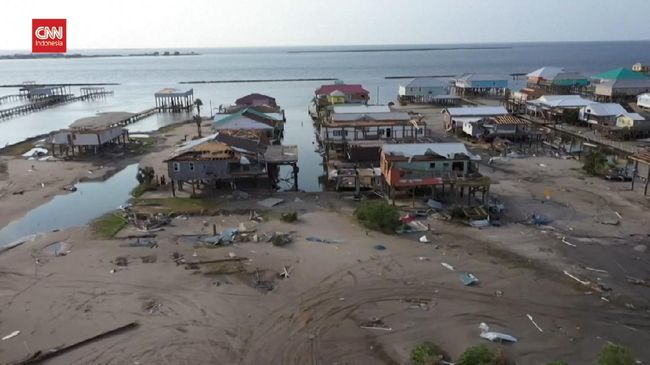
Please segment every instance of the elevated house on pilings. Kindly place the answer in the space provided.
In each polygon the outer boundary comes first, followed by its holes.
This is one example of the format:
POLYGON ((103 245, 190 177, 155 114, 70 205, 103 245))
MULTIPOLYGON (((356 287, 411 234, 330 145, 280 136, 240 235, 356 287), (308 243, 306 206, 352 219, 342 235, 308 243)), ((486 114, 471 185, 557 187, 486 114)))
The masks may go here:
POLYGON ((52 132, 46 140, 51 146, 52 155, 57 157, 57 149, 59 156, 68 156, 78 154, 89 151, 96 153, 111 146, 115 147, 119 145, 126 146, 129 140, 128 130, 123 127, 137 114, 125 112, 109 112, 105 113, 100 113, 95 116, 80 119, 71 124, 68 129, 52 132))
POLYGON ((298 189, 297 181, 298 170, 297 163, 298 159, 297 146, 267 145, 258 140, 254 140, 235 136, 224 133, 216 133, 209 136, 186 143, 174 150, 169 158, 165 161, 168 166, 168 175, 172 183, 172 194, 176 196, 176 188, 183 190, 185 184, 190 184, 194 195, 197 188, 213 186, 217 189, 222 184, 226 184, 235 190, 239 185, 252 184, 257 187, 261 181, 269 182, 271 187, 275 186, 278 180, 279 165, 290 165, 293 169, 294 190, 298 189))
POLYGON ((526 114, 532 116, 548 121, 553 121, 557 122, 561 121, 564 115, 568 111, 573 111, 577 118, 579 109, 593 103, 593 101, 582 97, 578 95, 545 95, 540 98, 528 101, 526 108, 526 114))
POLYGON ((457 133, 462 132, 463 124, 467 122, 476 122, 489 117, 493 117, 505 115, 508 115, 508 111, 502 106, 481 106, 479 107, 464 107, 446 108, 442 110, 443 118, 445 125, 445 131, 452 133, 457 133))
POLYGON ((560 94, 579 93, 585 89, 589 84, 589 79, 578 72, 572 71, 567 71, 563 68, 546 66, 527 74, 527 88, 542 90, 544 94, 560 94))
POLYGON ((461 97, 484 96, 503 96, 508 87, 509 77, 500 75, 478 74, 469 73, 458 76, 452 80, 452 94, 461 97))
POLYGON ((530 123, 523 119, 513 115, 501 115, 503 116, 490 117, 475 121, 468 121, 463 123, 463 133, 468 137, 488 141, 493 141, 496 139, 506 140, 510 142, 519 142, 540 143, 546 134, 539 129, 534 127, 530 123))
POLYGON ((218 132, 222 130, 252 130, 264 135, 266 140, 270 141, 274 144, 279 144, 283 138, 284 126, 286 120, 284 112, 260 112, 254 107, 247 107, 232 113, 219 113, 214 116, 212 127, 213 131, 218 132))
POLYGON ((181 111, 190 112, 194 107, 193 89, 186 90, 184 91, 173 88, 164 88, 154 94, 156 106, 160 111, 177 112, 183 112, 181 111))
POLYGON ((626 102, 634 100, 640 94, 650 92, 650 77, 642 73, 633 71, 626 68, 618 68, 592 76, 592 89, 595 101, 604 102, 626 102))
POLYGON ((367 104, 369 101, 369 92, 359 84, 346 84, 338 81, 337 83, 328 85, 323 85, 314 91, 315 95, 309 107, 309 112, 312 118, 317 121, 325 117, 327 113, 326 107, 331 105, 350 104, 367 104))
POLYGON ((394 199, 401 196, 414 198, 417 193, 427 196, 439 201, 445 201, 465 205, 473 205, 477 204, 476 194, 481 193, 480 204, 486 205, 491 182, 488 177, 483 177, 478 171, 478 166, 475 162, 480 160, 480 156, 475 156, 469 152, 463 143, 419 143, 417 144, 383 144, 381 151, 380 167, 384 185, 384 191, 389 199, 394 199))
POLYGON ((256 93, 252 93, 237 99, 234 104, 234 106, 247 108, 248 107, 266 107, 275 111, 280 112, 281 108, 277 104, 276 99, 270 96, 262 94, 256 93))
POLYGON ((384 142, 414 142, 427 136, 426 125, 422 119, 404 112, 380 112, 376 113, 331 113, 327 120, 322 122, 319 128, 319 140, 326 150, 326 154, 329 158, 330 153, 341 154, 353 145, 357 148, 364 148, 364 145, 354 143, 361 141, 377 141, 381 143, 371 146, 367 147, 374 150, 374 161, 379 161, 378 146, 384 142))
POLYGON ((461 97, 450 94, 452 81, 448 78, 421 77, 412 79, 405 84, 399 86, 398 97, 399 102, 404 105, 408 103, 425 104, 450 105, 456 105, 459 101, 461 97))

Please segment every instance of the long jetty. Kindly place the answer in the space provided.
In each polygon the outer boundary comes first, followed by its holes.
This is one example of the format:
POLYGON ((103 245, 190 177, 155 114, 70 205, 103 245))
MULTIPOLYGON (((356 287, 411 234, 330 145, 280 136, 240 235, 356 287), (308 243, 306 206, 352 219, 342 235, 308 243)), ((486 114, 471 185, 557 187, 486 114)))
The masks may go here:
POLYGON ((0 110, 0 120, 12 118, 16 116, 22 115, 41 110, 54 106, 68 103, 78 101, 90 100, 112 95, 113 91, 104 90, 85 94, 79 96, 75 96, 71 94, 61 96, 63 97, 50 98, 6 109, 0 110))
POLYGON ((7 103, 5 102, 19 101, 24 99, 28 97, 27 96, 22 94, 12 94, 10 95, 1 96, 0 99, 0 104, 7 103))

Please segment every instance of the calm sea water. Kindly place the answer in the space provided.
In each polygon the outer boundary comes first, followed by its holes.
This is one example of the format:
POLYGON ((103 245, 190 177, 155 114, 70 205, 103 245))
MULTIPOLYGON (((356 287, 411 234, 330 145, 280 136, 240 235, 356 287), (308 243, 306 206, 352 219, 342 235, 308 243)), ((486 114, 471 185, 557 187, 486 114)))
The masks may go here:
MULTIPOLYGON (((529 72, 541 66, 551 65, 592 74, 623 66, 628 67, 637 62, 650 62, 650 41, 634 42, 500 44, 508 49, 475 49, 398 52, 334 53, 291 53, 287 51, 367 48, 383 48, 377 47, 227 49, 196 49, 200 56, 162 57, 131 57, 24 60, 0 60, 0 84, 21 83, 28 80, 43 83, 121 83, 110 87, 115 93, 113 97, 97 101, 74 103, 0 122, 0 145, 18 142, 29 137, 65 127, 75 120, 99 112, 121 110, 135 112, 154 106, 154 92, 164 87, 194 87, 195 96, 202 99, 205 105, 202 113, 207 114, 210 105, 230 104, 238 97, 251 92, 260 92, 274 96, 286 110, 287 120, 285 144, 299 144, 300 188, 310 191, 320 190, 318 176, 322 174, 321 157, 315 152, 314 133, 306 108, 320 82, 286 82, 179 85, 179 81, 302 78, 337 78, 352 83, 362 83, 371 93, 371 101, 384 103, 395 100, 400 80, 385 79, 386 76, 459 74, 466 72, 507 73, 529 72)), ((161 114, 132 125, 131 131, 150 131, 174 121, 173 116, 161 114)), ((111 50, 110 53, 136 53, 150 50, 111 50)), ((15 93, 16 89, 0 88, 0 95, 15 93)), ((440 47, 455 47, 459 45, 445 45, 440 47)))

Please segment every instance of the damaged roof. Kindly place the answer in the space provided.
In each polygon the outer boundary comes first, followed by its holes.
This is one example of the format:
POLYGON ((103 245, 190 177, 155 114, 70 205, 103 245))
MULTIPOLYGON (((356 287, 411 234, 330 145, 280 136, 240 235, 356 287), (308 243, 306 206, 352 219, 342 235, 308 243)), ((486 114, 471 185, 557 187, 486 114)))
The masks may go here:
POLYGON ((405 144, 384 144, 382 147, 382 153, 392 156, 409 157, 434 155, 450 159, 454 158, 455 155, 459 154, 467 156, 474 160, 479 159, 480 161, 480 156, 476 156, 470 153, 463 143, 407 143, 405 144))
POLYGON ((110 128, 116 126, 130 118, 136 114, 128 112, 105 112, 103 113, 99 113, 95 116, 82 118, 75 121, 69 127, 73 129, 87 129, 92 130, 105 129, 110 128))
POLYGON ((179 147, 171 153, 170 158, 166 161, 181 160, 221 160, 240 161, 241 155, 256 155, 265 151, 266 147, 258 142, 225 134, 217 133, 193 141, 187 142, 179 147))

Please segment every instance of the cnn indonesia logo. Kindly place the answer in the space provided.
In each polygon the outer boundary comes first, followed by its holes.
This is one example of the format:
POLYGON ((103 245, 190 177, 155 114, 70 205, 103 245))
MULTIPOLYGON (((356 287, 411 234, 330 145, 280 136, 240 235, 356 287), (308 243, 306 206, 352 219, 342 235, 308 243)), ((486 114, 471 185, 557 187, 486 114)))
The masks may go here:
POLYGON ((66 37, 67 33, 66 26, 66 19, 32 19, 32 53, 66 53, 66 37))

